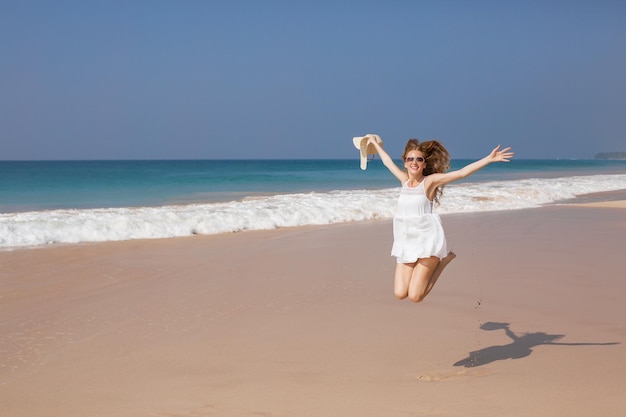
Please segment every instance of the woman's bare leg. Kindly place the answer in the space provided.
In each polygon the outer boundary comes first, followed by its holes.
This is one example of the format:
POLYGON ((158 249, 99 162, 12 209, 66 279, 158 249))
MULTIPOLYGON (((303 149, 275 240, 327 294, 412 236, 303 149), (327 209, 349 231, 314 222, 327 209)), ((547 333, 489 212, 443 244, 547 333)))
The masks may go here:
POLYGON ((397 263, 395 272, 394 283, 394 293, 397 298, 401 300, 408 296, 409 286, 414 269, 417 263, 415 262, 413 263, 397 263))
POLYGON ((439 263, 435 269, 426 288, 424 296, 425 298, 429 294, 432 289, 437 281, 439 277, 445 268, 457 255, 453 252, 451 250, 445 258, 441 259, 439 263))
POLYGON ((414 268, 409 284, 408 295, 409 299, 414 302, 419 302, 423 300, 427 293, 427 289, 431 279, 439 263, 439 259, 435 257, 430 257, 428 258, 424 258, 418 259, 417 263, 414 268))
POLYGON ((394 293, 398 299, 403 299, 409 297, 410 301, 418 302, 422 301, 430 292, 441 274, 445 268, 456 256, 452 251, 446 257, 440 260, 434 257, 419 259, 414 263, 398 263, 396 267, 394 285, 394 293))

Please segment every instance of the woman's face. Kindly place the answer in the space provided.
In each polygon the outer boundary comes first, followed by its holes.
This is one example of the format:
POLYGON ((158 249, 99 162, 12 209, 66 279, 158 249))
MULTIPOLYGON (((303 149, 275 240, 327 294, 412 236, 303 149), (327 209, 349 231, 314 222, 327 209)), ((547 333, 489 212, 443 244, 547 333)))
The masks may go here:
POLYGON ((426 164, 424 158, 424 156, 422 152, 418 150, 412 150, 405 155, 405 159, 404 163, 407 170, 409 174, 420 174, 424 169, 426 164))

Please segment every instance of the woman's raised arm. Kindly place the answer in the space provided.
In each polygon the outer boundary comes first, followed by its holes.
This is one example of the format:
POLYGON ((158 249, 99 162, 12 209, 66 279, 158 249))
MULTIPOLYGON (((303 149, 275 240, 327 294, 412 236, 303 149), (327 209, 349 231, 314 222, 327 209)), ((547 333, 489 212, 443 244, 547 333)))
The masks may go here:
POLYGON ((502 149, 499 144, 497 147, 492 150, 490 154, 483 158, 467 165, 459 170, 451 171, 445 173, 433 174, 429 176, 430 187, 438 187, 469 176, 493 162, 508 162, 514 156, 514 152, 510 151, 510 147, 502 149))
POLYGON ((368 138, 368 144, 372 144, 377 150, 382 162, 395 177, 402 183, 406 182, 409 178, 407 172, 398 167, 394 161, 379 143, 373 138, 368 138))

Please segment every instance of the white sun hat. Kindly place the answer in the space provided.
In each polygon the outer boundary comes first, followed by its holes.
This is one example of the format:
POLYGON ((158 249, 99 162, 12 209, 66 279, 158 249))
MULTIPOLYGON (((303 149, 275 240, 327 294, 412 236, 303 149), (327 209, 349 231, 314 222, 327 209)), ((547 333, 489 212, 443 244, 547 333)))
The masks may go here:
POLYGON ((378 152, 373 144, 368 144, 369 138, 373 138, 376 142, 382 146, 383 142, 379 136, 374 134, 368 134, 364 136, 353 137, 353 143, 355 147, 360 151, 360 167, 363 171, 367 168, 368 156, 371 155, 373 160, 373 155, 378 154, 378 152))

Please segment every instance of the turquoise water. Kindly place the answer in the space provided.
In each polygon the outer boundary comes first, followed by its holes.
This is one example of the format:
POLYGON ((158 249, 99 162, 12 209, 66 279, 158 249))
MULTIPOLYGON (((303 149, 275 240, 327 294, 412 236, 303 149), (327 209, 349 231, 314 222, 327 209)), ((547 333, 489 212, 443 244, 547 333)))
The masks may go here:
MULTIPOLYGON (((222 161, 102 161, 0 162, 0 250, 56 244, 176 237, 384 219, 393 218, 400 185, 378 159, 371 162, 366 171, 361 171, 356 160, 222 161)), ((533 161, 515 160, 509 163, 492 164, 463 181, 447 185, 437 210, 440 214, 525 209, 566 200, 582 194, 626 189, 626 161, 533 161)), ((453 161, 453 170, 471 161, 453 161)))
POLYGON ((365 172, 355 169, 354 161, 328 161, 306 160, 299 161, 239 160, 208 160, 204 161, 57 161, 35 162, 0 162, 0 211, 5 212, 62 208, 86 208, 140 206, 156 206, 164 204, 234 200, 251 195, 333 190, 368 187, 375 188, 393 186, 393 180, 384 175, 380 165, 365 172))
MULTIPOLYGON (((379 189, 397 186, 396 181, 378 159, 371 162, 366 171, 361 171, 356 160, 192 160, 188 161, 0 161, 0 211, 5 213, 36 210, 158 206, 170 204, 210 202, 236 200, 247 196, 303 192, 325 192, 334 190, 379 189)), ((466 180, 474 182, 539 177, 626 173, 626 161, 564 160, 514 160, 507 164, 492 164, 466 180)), ((472 161, 466 160, 454 160, 453 170, 472 161)))

